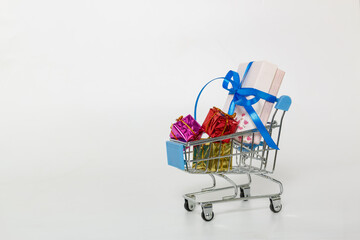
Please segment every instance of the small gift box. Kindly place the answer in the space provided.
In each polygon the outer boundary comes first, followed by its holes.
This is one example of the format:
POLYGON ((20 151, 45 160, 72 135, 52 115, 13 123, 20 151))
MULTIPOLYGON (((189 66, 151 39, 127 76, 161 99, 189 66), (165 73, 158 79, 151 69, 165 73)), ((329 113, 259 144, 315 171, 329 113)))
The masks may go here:
POLYGON ((200 139, 203 132, 203 128, 202 127, 191 115, 187 115, 186 117, 180 116, 177 120, 177 122, 172 125, 171 128, 170 138, 186 142, 200 139))
MULTIPOLYGON (((221 110, 215 107, 214 107, 210 109, 208 114, 202 126, 204 130, 211 138, 218 137, 234 133, 236 132, 239 122, 235 120, 236 114, 234 113, 233 115, 229 115, 225 113, 221 110)), ((224 140, 224 142, 229 142, 229 140, 224 140)))
MULTIPOLYGON (((193 151, 193 160, 201 160, 210 158, 210 143, 205 143, 207 144, 203 144, 194 146, 193 151)), ((198 170, 206 170, 207 164, 207 160, 203 161, 194 162, 191 168, 194 168, 198 170)))
MULTIPOLYGON (((199 160, 217 157, 231 155, 231 142, 227 143, 219 142, 210 143, 199 145, 194 147, 193 160, 199 160)), ((232 168, 231 157, 223 157, 225 158, 214 159, 195 162, 192 167, 198 170, 206 170, 211 172, 222 171, 227 171, 232 168)))

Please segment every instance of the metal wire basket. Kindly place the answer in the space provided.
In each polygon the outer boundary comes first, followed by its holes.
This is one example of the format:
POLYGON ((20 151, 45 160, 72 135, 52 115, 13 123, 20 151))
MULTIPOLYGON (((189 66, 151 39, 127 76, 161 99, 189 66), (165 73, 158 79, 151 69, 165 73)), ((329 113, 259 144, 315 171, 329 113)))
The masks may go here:
MULTIPOLYGON (((280 196, 283 191, 282 183, 270 176, 275 170, 278 152, 278 150, 269 147, 263 139, 257 144, 254 141, 254 136, 259 133, 257 129, 253 129, 224 136, 199 140, 190 142, 183 142, 172 139, 166 143, 167 147, 167 152, 168 164, 191 174, 208 174, 212 179, 212 186, 197 192, 188 193, 183 196, 185 200, 184 206, 186 210, 193 211, 198 203, 202 208, 202 218, 207 221, 213 220, 214 215, 212 205, 215 203, 239 200, 247 200, 261 198, 270 198, 270 209, 276 213, 281 211, 282 207, 280 196), (250 195, 251 175, 262 177, 279 185, 279 191, 273 194, 257 195, 250 195), (205 201, 197 201, 196 196, 203 194, 208 194, 213 192, 231 189, 235 190, 233 194, 224 196, 220 199, 212 199, 205 201), (248 182, 241 184, 236 184, 228 175, 231 174, 246 174, 248 178, 248 182), (215 176, 225 179, 230 185, 226 187, 216 188, 216 183, 215 176), (251 143, 244 143, 243 138, 252 134, 251 143)), ((266 127, 273 140, 279 145, 284 116, 291 104, 291 99, 287 96, 281 96, 275 106, 275 110, 272 116, 271 121, 267 123, 266 127)))

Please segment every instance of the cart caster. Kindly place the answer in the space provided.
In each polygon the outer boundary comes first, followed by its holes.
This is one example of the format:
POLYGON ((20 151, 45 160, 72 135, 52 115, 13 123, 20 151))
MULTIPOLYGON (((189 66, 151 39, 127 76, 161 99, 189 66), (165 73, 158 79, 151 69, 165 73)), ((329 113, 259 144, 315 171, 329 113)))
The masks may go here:
POLYGON ((276 197, 270 197, 270 210, 275 213, 277 213, 281 211, 282 210, 282 206, 280 197, 278 196, 276 197))
POLYGON ((196 205, 193 203, 192 203, 185 199, 184 208, 188 211, 193 211, 194 210, 196 205))
POLYGON ((214 217, 214 212, 212 210, 212 204, 207 204, 202 206, 202 211, 201 216, 203 219, 203 220, 207 221, 211 221, 214 217))
MULTIPOLYGON (((187 211, 192 211, 194 210, 196 206, 195 202, 189 201, 186 199, 185 198, 184 207, 187 211)), ((195 196, 190 196, 191 198, 195 200, 195 196)))
MULTIPOLYGON (((250 187, 248 186, 244 186, 246 187, 240 187, 240 198, 249 197, 250 197, 250 187)), ((248 201, 247 199, 243 201, 248 201)))

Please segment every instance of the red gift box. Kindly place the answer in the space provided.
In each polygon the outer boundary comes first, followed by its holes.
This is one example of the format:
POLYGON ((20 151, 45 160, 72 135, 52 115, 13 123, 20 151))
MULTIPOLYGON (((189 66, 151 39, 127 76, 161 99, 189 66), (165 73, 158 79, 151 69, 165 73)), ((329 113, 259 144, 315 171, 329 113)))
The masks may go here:
MULTIPOLYGON (((236 113, 232 114, 234 115, 229 115, 225 113, 221 110, 215 107, 214 107, 210 109, 208 114, 202 126, 204 130, 211 138, 218 137, 234 133, 236 132, 239 122, 235 120, 236 113)), ((224 142, 229 142, 229 140, 224 140, 224 142)))

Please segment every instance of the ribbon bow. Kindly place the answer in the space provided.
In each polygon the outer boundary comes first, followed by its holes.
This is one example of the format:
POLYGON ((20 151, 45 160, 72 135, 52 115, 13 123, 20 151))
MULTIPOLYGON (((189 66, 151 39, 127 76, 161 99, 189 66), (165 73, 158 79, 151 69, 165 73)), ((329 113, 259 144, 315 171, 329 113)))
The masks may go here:
POLYGON ((276 144, 271 137, 252 105, 256 103, 261 99, 263 99, 269 102, 273 103, 277 101, 277 98, 274 96, 259 90, 252 88, 243 88, 242 85, 246 77, 253 62, 250 62, 247 67, 245 71, 241 81, 238 73, 234 71, 229 71, 224 78, 217 78, 212 80, 205 85, 201 90, 197 98, 195 106, 195 111, 194 115, 196 120, 196 113, 197 103, 199 99, 200 95, 205 87, 211 82, 218 79, 223 79, 222 87, 234 96, 231 102, 229 107, 228 114, 231 115, 234 113, 236 105, 243 106, 247 112, 262 136, 266 142, 271 148, 279 150, 278 146, 276 144), (246 99, 250 96, 254 97, 250 99, 246 99), (231 87, 228 85, 231 84, 231 87))

